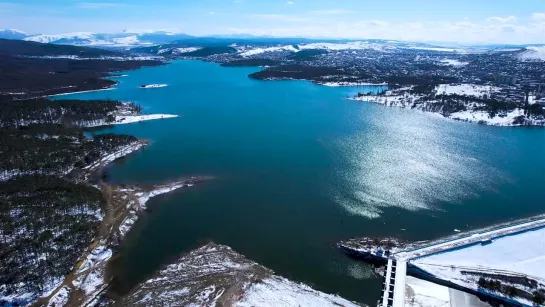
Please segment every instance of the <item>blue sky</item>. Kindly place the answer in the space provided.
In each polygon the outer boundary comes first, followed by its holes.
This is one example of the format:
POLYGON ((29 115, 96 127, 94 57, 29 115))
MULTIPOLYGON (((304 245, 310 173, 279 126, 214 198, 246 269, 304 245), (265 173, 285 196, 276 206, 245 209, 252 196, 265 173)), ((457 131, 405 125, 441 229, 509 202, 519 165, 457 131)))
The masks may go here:
POLYGON ((427 41, 442 41, 470 43, 545 43, 545 0, 455 0, 398 0, 380 1, 358 0, 186 0, 157 0, 151 1, 137 0, 101 1, 83 0, 0 0, 0 28, 13 28, 33 33, 50 34, 72 32, 118 32, 126 30, 168 29, 195 35, 246 33, 251 34, 281 36, 376 38, 427 41))

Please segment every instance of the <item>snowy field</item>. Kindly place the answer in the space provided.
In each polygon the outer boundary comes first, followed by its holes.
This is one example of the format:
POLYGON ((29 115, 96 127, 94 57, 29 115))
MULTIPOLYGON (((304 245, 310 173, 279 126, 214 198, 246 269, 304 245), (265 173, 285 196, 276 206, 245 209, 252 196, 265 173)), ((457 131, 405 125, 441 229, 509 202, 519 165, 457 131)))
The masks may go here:
POLYGON ((479 98, 486 94, 486 95, 490 95, 491 93, 498 92, 500 88, 492 86, 487 86, 471 84, 458 84, 454 85, 446 84, 441 84, 436 87, 436 94, 442 94, 451 95, 453 94, 470 96, 479 97, 479 98))
POLYGON ((494 239, 492 243, 484 245, 478 244, 425 257, 410 262, 411 263, 440 276, 448 276, 452 266, 469 270, 475 269, 489 273, 500 272, 506 272, 531 276, 541 280, 545 283, 545 228, 540 229, 494 239))
POLYGON ((413 277, 408 276, 406 280, 406 286, 405 307, 455 307, 459 306, 468 307, 489 307, 490 305, 482 301, 477 297, 473 295, 433 283, 413 277))

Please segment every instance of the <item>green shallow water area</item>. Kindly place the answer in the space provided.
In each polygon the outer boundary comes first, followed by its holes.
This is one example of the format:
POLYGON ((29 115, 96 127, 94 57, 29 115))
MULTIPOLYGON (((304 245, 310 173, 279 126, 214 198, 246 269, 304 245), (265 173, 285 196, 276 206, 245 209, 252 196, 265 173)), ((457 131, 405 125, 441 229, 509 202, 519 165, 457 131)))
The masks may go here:
POLYGON ((198 186, 158 197, 148 202, 152 214, 142 217, 123 243, 113 271, 120 282, 115 291, 126 291, 167 262, 208 240, 228 245, 249 258, 274 270, 280 275, 359 302, 375 304, 380 295, 381 279, 373 276, 371 267, 345 257, 333 245, 340 240, 358 236, 397 236, 412 240, 432 239, 453 233, 454 229, 467 230, 545 212, 545 130, 540 128, 512 128, 490 127, 447 120, 436 115, 347 100, 359 91, 366 92, 380 88, 330 88, 303 81, 256 81, 246 77, 257 68, 225 68, 213 63, 193 61, 177 61, 168 65, 127 72, 115 90, 63 96, 58 98, 108 98, 141 103, 147 113, 179 113, 179 118, 116 126, 102 131, 130 134, 152 140, 147 148, 111 165, 108 171, 110 181, 118 183, 153 183, 190 176, 210 175, 216 178, 198 186), (140 84, 167 83, 170 87, 155 89, 139 89, 140 84))

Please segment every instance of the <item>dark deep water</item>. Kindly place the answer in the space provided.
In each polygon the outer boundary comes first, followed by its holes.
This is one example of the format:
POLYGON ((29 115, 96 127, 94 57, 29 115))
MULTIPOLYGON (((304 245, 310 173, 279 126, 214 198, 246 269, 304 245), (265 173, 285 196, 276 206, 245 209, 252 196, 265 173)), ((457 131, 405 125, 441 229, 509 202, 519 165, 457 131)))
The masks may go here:
POLYGON ((141 103, 147 112, 180 114, 180 118, 122 125, 106 130, 151 139, 151 146, 112 165, 109 170, 110 180, 120 183, 153 183, 194 175, 212 175, 217 178, 196 187, 157 197, 148 203, 153 213, 141 219, 124 242, 115 270, 122 283, 119 289, 129 289, 167 261, 207 240, 224 244, 286 277, 309 284, 323 291, 372 305, 380 296, 381 280, 374 277, 370 266, 350 260, 336 250, 334 244, 340 240, 358 236, 398 236, 413 240, 430 239, 453 233, 454 228, 465 230, 545 212, 545 130, 540 128, 502 128, 455 122, 418 112, 346 100, 362 88, 329 88, 302 81, 255 81, 246 77, 255 68, 224 68, 216 64, 193 61, 177 61, 169 65, 128 72, 116 90, 65 96, 61 98, 108 98, 141 103), (142 90, 139 84, 168 83, 168 88, 142 90))

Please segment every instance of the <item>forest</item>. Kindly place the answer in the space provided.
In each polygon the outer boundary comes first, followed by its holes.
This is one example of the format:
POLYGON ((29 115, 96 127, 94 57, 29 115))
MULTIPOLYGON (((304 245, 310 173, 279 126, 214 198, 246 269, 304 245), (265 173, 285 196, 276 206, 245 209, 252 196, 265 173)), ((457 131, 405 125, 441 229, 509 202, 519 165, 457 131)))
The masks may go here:
POLYGON ((138 139, 133 136, 109 134, 86 135, 83 127, 95 123, 113 122, 116 111, 124 114, 139 113, 141 109, 137 105, 104 100, 89 101, 67 100, 52 101, 42 97, 46 95, 96 89, 110 86, 116 83, 103 78, 116 71, 139 68, 148 65, 158 65, 162 62, 148 61, 79 60, 21 57, 29 56, 77 55, 87 57, 96 57, 121 54, 97 49, 2 40, 0 44, 0 260, 0 298, 19 297, 8 302, 0 301, 0 306, 28 305, 48 288, 55 287, 71 269, 95 237, 106 207, 106 202, 100 190, 86 183, 75 183, 76 176, 71 176, 73 170, 80 170, 98 161, 104 156, 137 143, 138 139))
MULTIPOLYGON (((314 81, 321 80, 321 77, 328 76, 335 76, 344 81, 345 79, 345 74, 342 68, 326 67, 309 66, 294 64, 282 65, 268 68, 264 70, 249 75, 250 78, 261 80, 276 79, 297 79, 312 80, 314 81)), ((329 81, 338 81, 333 79, 332 79, 329 81)))
POLYGON ((44 44, 32 42, 1 39, 0 44, 0 101, 24 99, 71 92, 101 89, 113 86, 117 82, 106 79, 111 72, 136 69, 147 66, 163 65, 161 61, 139 61, 133 60, 121 61, 100 59, 101 56, 112 56, 121 57, 126 56, 121 53, 92 48, 63 45, 44 44), (46 59, 40 58, 29 58, 29 56, 70 56, 68 55, 96 59, 80 60, 61 58, 46 59))
POLYGON ((88 140, 83 134, 83 130, 77 129, 66 129, 61 126, 48 124, 50 125, 34 125, 15 128, 0 128, 0 172, 0 180, 6 180, 14 176, 24 174, 42 174, 62 176, 67 174, 75 168, 82 168, 96 162, 104 155, 110 153, 137 142, 137 138, 132 136, 109 134, 99 134, 88 140))
POLYGON ((122 107, 136 113, 139 111, 136 106, 130 109, 130 105, 124 105, 118 101, 102 100, 85 101, 77 100, 57 100, 53 101, 41 98, 36 99, 0 102, 0 127, 16 127, 31 124, 61 124, 66 127, 81 127, 90 126, 97 123, 110 123, 115 121, 115 116, 111 115, 122 107))
MULTIPOLYGON (((6 182, 0 182, 0 258, 2 262, 0 269, 0 295, 31 293, 42 293, 45 285, 54 285, 68 273, 90 243, 95 235, 103 215, 102 210, 105 206, 105 201, 100 191, 93 187, 72 183, 54 176, 30 175, 16 178, 6 182)), ((5 305, 0 300, 0 306, 5 305)))

